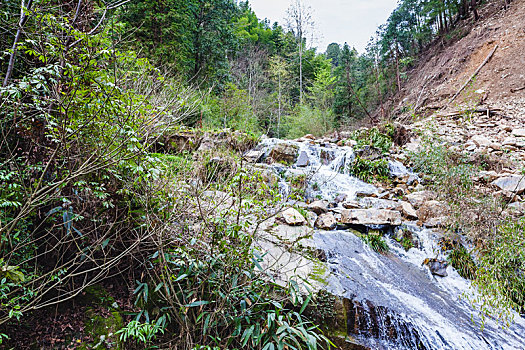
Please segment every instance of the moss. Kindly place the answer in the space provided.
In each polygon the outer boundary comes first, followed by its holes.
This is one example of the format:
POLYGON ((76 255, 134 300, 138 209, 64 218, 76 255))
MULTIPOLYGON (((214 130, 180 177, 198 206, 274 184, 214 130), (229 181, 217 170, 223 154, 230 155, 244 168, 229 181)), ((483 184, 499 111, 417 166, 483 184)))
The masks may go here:
POLYGON ((320 261, 316 261, 312 260, 313 261, 313 265, 312 272, 309 276, 312 280, 317 282, 324 286, 328 285, 328 280, 327 282, 326 278, 328 274, 328 270, 325 264, 320 261))
POLYGON ((104 349, 108 348, 115 349, 123 349, 123 344, 120 343, 119 338, 115 333, 124 326, 122 315, 116 310, 110 312, 110 314, 106 317, 96 313, 96 312, 93 308, 89 308, 86 312, 85 331, 85 335, 90 336, 88 337, 94 341, 87 343, 83 343, 78 349, 104 349))

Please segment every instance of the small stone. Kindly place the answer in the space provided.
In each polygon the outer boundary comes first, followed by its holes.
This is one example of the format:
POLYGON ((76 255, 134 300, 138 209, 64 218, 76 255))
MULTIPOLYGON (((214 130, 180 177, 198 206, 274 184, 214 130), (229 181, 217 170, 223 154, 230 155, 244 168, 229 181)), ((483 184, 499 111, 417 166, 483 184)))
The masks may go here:
POLYGON ((448 264, 446 261, 433 258, 429 258, 425 259, 422 265, 427 265, 432 275, 443 277, 447 277, 448 275, 447 271, 446 270, 448 266, 448 264))
POLYGON ((288 225, 293 226, 301 226, 305 224, 306 220, 296 209, 292 208, 289 208, 282 212, 282 216, 284 220, 288 225))
POLYGON ((360 206, 359 202, 355 201, 347 201, 342 204, 344 208, 349 209, 355 209, 360 208, 360 206))
POLYGON ((330 213, 324 213, 326 214, 321 214, 317 219, 315 223, 315 226, 320 229, 327 230, 333 230, 337 225, 337 223, 335 217, 330 213))
POLYGON ((416 209, 420 207, 425 202, 433 198, 434 197, 434 193, 430 191, 426 191, 422 191, 414 192, 406 196, 407 199, 416 209))
POLYGON ((260 161, 264 155, 264 153, 263 151, 251 150, 244 154, 244 158, 249 162, 252 163, 256 163, 260 161))

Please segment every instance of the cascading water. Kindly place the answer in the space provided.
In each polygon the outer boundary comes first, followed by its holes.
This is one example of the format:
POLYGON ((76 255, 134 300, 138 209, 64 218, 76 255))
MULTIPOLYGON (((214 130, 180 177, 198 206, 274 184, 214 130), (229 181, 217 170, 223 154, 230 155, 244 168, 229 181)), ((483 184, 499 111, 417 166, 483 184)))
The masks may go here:
MULTIPOLYGON (((356 337, 360 344, 376 349, 470 349, 474 350, 489 349, 525 349, 525 320, 517 315, 511 327, 506 329, 500 328, 493 320, 486 320, 482 331, 476 311, 463 296, 467 293, 472 293, 469 282, 458 275, 454 268, 448 267, 448 277, 435 277, 422 265, 423 259, 439 255, 437 239, 440 233, 406 222, 404 228, 414 233, 419 242, 419 248, 412 248, 407 252, 394 240, 386 238, 391 252, 383 256, 375 252, 350 230, 316 231, 312 239, 317 248, 323 250, 331 273, 327 279, 327 290, 345 299, 348 332, 356 337)), ((306 174, 308 180, 307 197, 331 200, 338 196, 345 195, 347 200, 355 200, 358 194, 378 194, 378 188, 348 175, 348 166, 355 157, 352 147, 338 147, 332 144, 322 144, 266 139, 257 147, 267 156, 276 144, 285 142, 306 155, 294 165, 288 167, 281 164, 267 165, 280 176, 283 193, 290 191, 285 179, 290 175, 306 174)), ((395 176, 411 174, 401 162, 389 161, 390 172, 395 176)))

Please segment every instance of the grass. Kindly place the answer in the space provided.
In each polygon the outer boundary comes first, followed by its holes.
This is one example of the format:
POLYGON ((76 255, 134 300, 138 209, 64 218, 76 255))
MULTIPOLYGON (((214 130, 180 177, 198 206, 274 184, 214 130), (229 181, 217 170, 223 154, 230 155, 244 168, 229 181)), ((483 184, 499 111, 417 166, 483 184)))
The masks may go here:
POLYGON ((388 252, 389 248, 387 244, 384 240, 382 236, 378 235, 360 235, 360 237, 363 241, 364 242, 371 247, 371 249, 378 253, 384 254, 388 252))

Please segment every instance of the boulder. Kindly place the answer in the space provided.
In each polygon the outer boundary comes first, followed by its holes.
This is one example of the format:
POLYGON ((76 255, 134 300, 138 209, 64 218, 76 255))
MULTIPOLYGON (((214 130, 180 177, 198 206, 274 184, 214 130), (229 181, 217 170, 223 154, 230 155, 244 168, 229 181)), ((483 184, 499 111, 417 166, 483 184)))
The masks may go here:
POLYGON ((296 209, 292 208, 289 208, 284 211, 281 214, 286 224, 290 225, 291 226, 301 226, 305 224, 306 224, 306 220, 296 209))
POLYGON ((515 129, 511 131, 513 132, 511 132, 513 136, 520 137, 525 137, 525 128, 521 128, 519 129, 515 129))
POLYGON ((321 214, 317 219, 315 223, 315 226, 320 229, 327 230, 333 230, 337 225, 337 223, 335 217, 330 213, 324 213, 326 214, 321 214))
POLYGON ((502 177, 492 182, 493 185, 504 191, 508 191, 513 192, 519 194, 523 193, 525 190, 525 176, 515 175, 510 176, 502 177))
POLYGON ((309 165, 310 163, 309 158, 306 152, 305 151, 301 151, 295 165, 298 167, 305 167, 309 165))
POLYGON ((319 215, 327 212, 328 210, 328 201, 322 200, 317 200, 308 205, 308 210, 312 211, 317 214, 319 215))
POLYGON ((432 274, 437 276, 444 277, 448 276, 448 274, 446 270, 448 266, 448 264, 446 261, 433 258, 428 258, 426 259, 425 259, 422 265, 426 265, 429 269, 432 274))
POLYGON ((341 210, 341 223, 346 224, 369 225, 394 225, 396 226, 401 225, 401 213, 397 211, 390 210, 374 209, 351 209, 347 210, 341 210))
POLYGON ((410 203, 408 202, 402 201, 404 202, 401 202, 400 208, 403 215, 405 217, 412 220, 417 220, 418 218, 417 212, 416 211, 410 203))
POLYGON ((298 155, 298 147, 294 145, 286 143, 280 143, 275 145, 268 156, 277 162, 283 162, 289 164, 294 163, 298 155))

